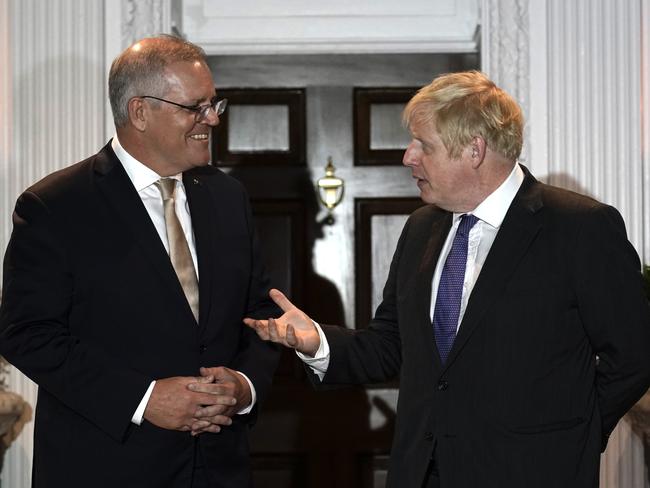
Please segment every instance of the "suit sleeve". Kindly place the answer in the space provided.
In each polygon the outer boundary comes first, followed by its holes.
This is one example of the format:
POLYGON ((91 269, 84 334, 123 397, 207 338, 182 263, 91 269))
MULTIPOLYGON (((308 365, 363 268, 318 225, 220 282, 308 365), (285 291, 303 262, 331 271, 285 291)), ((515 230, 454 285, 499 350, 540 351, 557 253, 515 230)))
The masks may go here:
MULTIPOLYGON (((280 355, 280 349, 278 345, 261 340, 253 330, 242 324, 241 330, 240 347, 232 365, 232 368, 244 373, 251 381, 255 388, 258 403, 263 402, 268 393, 280 355)), ((271 287, 270 280, 266 272, 261 253, 260 245, 255 228, 247 195, 243 191, 243 200, 251 244, 251 271, 249 282, 246 317, 264 319, 281 316, 282 312, 269 297, 268 293, 271 287)), ((254 407, 253 413, 257 412, 254 407)))
POLYGON ((383 292, 382 301, 378 307, 372 320, 367 328, 355 330, 332 326, 323 326, 331 351, 329 367, 323 379, 323 383, 332 385, 341 384, 359 384, 384 382, 395 378, 399 373, 402 359, 401 352, 401 343, 398 320, 398 286, 400 270, 400 262, 407 238, 410 220, 406 224, 399 239, 391 264, 388 277, 383 292))
POLYGON ((27 192, 18 199, 13 217, 14 229, 5 255, 2 305, 0 309, 0 353, 44 390, 118 441, 123 439, 130 425, 131 418, 152 379, 123 366, 122 362, 110 356, 101 348, 84 342, 72 335, 68 326, 68 318, 74 311, 75 294, 73 272, 70 268, 57 219, 37 195, 27 192))
POLYGON ((627 411, 646 391, 650 383, 650 312, 647 300, 643 292, 641 268, 637 254, 627 239, 624 223, 620 215, 614 208, 607 206, 594 207, 584 218, 575 250, 575 270, 578 307, 589 339, 599 359, 596 370, 596 387, 602 424, 602 450, 606 447, 608 437, 620 419, 627 411))

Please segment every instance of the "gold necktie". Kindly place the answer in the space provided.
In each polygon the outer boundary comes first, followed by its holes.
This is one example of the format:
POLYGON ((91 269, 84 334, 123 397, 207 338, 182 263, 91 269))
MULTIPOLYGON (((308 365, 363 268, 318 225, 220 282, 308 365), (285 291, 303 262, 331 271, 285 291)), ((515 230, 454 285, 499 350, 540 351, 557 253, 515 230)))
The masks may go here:
POLYGON ((174 197, 176 186, 176 180, 171 178, 164 178, 155 183, 160 189, 162 195, 167 236, 169 245, 169 253, 172 265, 176 273, 190 307, 195 318, 198 324, 199 312, 199 298, 198 281, 189 247, 179 220, 175 210, 175 202, 174 197))

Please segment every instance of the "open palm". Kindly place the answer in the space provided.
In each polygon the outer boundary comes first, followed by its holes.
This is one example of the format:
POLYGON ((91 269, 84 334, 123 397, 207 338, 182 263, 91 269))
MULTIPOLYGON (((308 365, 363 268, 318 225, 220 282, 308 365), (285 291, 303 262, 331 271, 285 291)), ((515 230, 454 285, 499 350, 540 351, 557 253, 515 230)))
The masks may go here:
POLYGON ((278 343, 297 350, 302 353, 313 357, 318 349, 320 342, 319 334, 311 318, 302 311, 293 305, 283 293, 276 289, 271 289, 268 296, 283 310, 284 314, 278 318, 271 318, 267 320, 261 320, 249 318, 244 319, 245 324, 255 330, 259 337, 264 340, 278 343))

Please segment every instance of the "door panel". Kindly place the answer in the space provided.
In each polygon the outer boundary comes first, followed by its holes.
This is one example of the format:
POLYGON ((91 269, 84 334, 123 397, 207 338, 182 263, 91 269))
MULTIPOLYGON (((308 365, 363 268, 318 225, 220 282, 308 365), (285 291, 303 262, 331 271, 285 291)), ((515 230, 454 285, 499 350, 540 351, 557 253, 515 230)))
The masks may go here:
MULTIPOLYGON (((229 56, 210 60, 220 95, 233 98, 240 105, 276 107, 288 102, 277 97, 290 92, 295 100, 288 103, 303 109, 301 128, 295 126, 301 115, 287 116, 289 111, 268 110, 256 117, 245 110, 233 116, 237 129, 225 117, 213 136, 213 159, 244 184, 250 194, 258 232, 274 285, 284 290, 296 304, 321 323, 361 329, 366 326, 379 297, 396 242, 406 217, 421 204, 409 170, 401 165, 402 147, 391 147, 407 139, 393 119, 401 111, 393 105, 407 99, 414 87, 428 83, 437 73, 479 66, 477 55, 229 56), (334 210, 332 226, 325 222, 327 213, 319 202, 314 182, 322 175, 329 155, 346 185, 343 200, 334 210), (371 94, 366 117, 360 122, 355 116, 355 93, 371 94), (365 162, 355 165, 355 137, 360 133, 368 134, 365 162), (304 139, 282 146, 283 135, 288 132, 304 139)), ((385 483, 398 394, 397 382, 315 392, 296 354, 287 350, 283 355, 269 398, 262 406, 259 419, 250 436, 255 486, 274 488, 300 487, 381 488, 385 483)))

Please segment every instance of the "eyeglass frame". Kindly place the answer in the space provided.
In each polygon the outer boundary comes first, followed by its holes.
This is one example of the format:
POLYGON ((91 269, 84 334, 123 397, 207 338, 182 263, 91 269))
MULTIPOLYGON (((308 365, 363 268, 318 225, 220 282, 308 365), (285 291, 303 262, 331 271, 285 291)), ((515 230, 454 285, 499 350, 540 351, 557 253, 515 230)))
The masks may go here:
POLYGON ((197 105, 190 106, 185 105, 155 96, 144 95, 136 97, 145 99, 148 98, 153 99, 177 106, 179 107, 195 113, 195 123, 200 123, 208 117, 210 108, 214 111, 217 116, 222 115, 225 111, 228 102, 228 98, 218 99, 216 95, 211 100, 209 104, 197 105))

